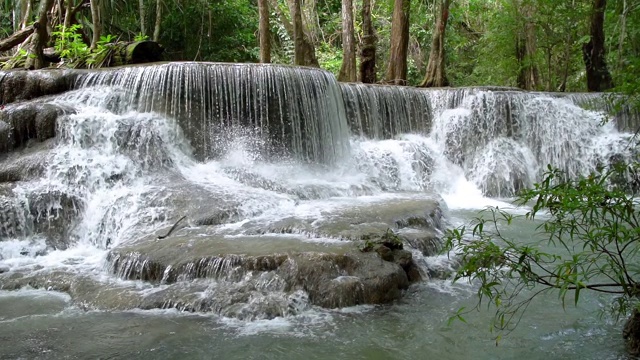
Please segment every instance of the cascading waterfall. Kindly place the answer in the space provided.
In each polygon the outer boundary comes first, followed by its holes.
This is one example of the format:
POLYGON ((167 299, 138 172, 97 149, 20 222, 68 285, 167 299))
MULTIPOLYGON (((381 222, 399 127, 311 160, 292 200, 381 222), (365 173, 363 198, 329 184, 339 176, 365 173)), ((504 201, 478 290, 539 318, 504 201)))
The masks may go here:
POLYGON ((330 73, 316 69, 269 65, 233 64, 170 63, 156 66, 128 67, 113 71, 92 72, 80 77, 75 83, 78 88, 101 85, 119 88, 124 93, 109 102, 118 108, 146 112, 152 111, 168 115, 176 119, 192 145, 196 157, 201 160, 214 158, 224 151, 217 146, 230 133, 229 129, 243 129, 268 140, 269 146, 262 152, 273 152, 280 155, 284 149, 290 151, 298 158, 313 162, 334 163, 348 154, 348 132, 338 84, 330 73))
POLYGON ((629 162, 634 153, 629 134, 617 130, 625 130, 637 123, 639 116, 628 109, 617 113, 609 120, 612 107, 600 94, 571 94, 563 97, 557 94, 531 93, 506 89, 470 89, 434 90, 358 85, 343 85, 343 94, 348 111, 354 115, 348 118, 355 133, 376 139, 402 139, 406 133, 420 134, 431 139, 431 148, 422 147, 423 152, 432 153, 429 157, 445 156, 448 161, 462 168, 467 179, 471 180, 488 196, 511 197, 520 189, 532 185, 548 165, 562 169, 571 177, 588 175, 599 167, 606 167, 617 161, 629 162), (427 116, 415 116, 415 108, 432 110, 427 116), (422 119, 421 127, 412 123, 417 118, 422 119), (383 104, 379 109, 375 106, 379 103, 383 104))
POLYGON ((334 307, 394 299, 377 296, 375 291, 396 296, 398 288, 378 288, 398 281, 397 276, 428 278, 435 271, 425 259, 435 254, 444 209, 477 209, 497 201, 487 197, 509 197, 538 180, 547 163, 563 169, 571 176, 580 176, 617 161, 630 162, 637 155, 629 133, 624 133, 636 120, 630 111, 618 113, 615 119, 603 126, 606 107, 597 95, 567 95, 522 92, 504 88, 428 89, 356 84, 339 84, 327 71, 270 65, 192 63, 175 63, 66 74, 76 80, 73 90, 55 96, 7 106, 7 115, 30 103, 63 109, 56 116, 55 140, 38 147, 25 140, 24 151, 42 159, 37 175, 8 184, 0 182, 0 269, 6 266, 19 277, 0 277, 0 288, 36 284, 43 268, 69 272, 83 264, 101 279, 106 272, 120 279, 143 280, 145 285, 99 284, 120 295, 98 300, 79 290, 72 296, 88 303, 116 302, 113 308, 124 308, 120 296, 140 308, 173 307, 195 311, 212 311, 228 316, 251 319, 294 315, 311 305, 334 307), (353 260, 344 254, 357 248, 353 244, 387 232, 390 228, 400 234, 419 269, 404 264, 400 275, 391 271, 380 275, 384 267, 366 268, 368 252, 353 260), (368 273, 396 280, 366 282, 368 273))

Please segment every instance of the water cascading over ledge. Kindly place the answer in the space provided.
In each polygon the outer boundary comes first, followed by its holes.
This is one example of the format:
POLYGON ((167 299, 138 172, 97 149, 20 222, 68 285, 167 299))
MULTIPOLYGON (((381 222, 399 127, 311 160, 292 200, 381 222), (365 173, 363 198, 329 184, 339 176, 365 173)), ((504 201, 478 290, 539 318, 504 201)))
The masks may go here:
POLYGON ((202 160, 214 158, 222 152, 228 136, 248 136, 265 142, 262 152, 279 157, 288 153, 301 160, 322 163, 334 163, 349 152, 349 133, 339 86, 333 75, 320 69, 274 65, 252 64, 194 63, 170 63, 112 69, 84 73, 77 78, 75 85, 77 89, 95 86, 119 87, 123 92, 111 101, 115 111, 160 112, 176 119, 194 149, 196 158, 202 160))
MULTIPOLYGON (((576 94, 528 92, 510 88, 490 87, 471 88, 427 89, 357 84, 342 84, 343 96, 352 132, 360 137, 372 139, 402 139, 408 132, 429 137, 436 157, 442 156, 463 170, 466 178, 473 181, 486 196, 512 196, 520 189, 533 185, 548 164, 564 170, 569 177, 584 176, 600 167, 605 167, 620 161, 627 163, 636 155, 634 146, 629 146, 630 136, 640 126, 640 114, 626 106, 618 107, 614 100, 622 98, 606 94, 576 94)), ((423 166, 417 152, 413 167, 423 166)))

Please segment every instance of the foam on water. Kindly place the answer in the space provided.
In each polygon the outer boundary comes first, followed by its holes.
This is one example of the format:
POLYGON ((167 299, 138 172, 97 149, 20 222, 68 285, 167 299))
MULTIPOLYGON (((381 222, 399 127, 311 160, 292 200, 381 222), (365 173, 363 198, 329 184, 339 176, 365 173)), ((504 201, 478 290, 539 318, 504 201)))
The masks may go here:
MULTIPOLYGON (((386 114, 365 114, 381 95, 371 93, 366 86, 348 86, 345 97, 359 103, 358 107, 346 109, 359 115, 358 131, 344 144, 344 105, 336 103, 337 86, 322 72, 313 76, 323 87, 321 103, 331 107, 321 116, 305 119, 317 104, 309 107, 314 97, 306 93, 302 104, 287 106, 294 111, 295 137, 287 145, 292 152, 280 151, 264 133, 286 117, 284 112, 272 119, 255 104, 242 103, 240 108, 216 109, 216 99, 205 99, 206 88, 215 85, 205 75, 226 67, 210 66, 203 73, 194 64, 185 69, 169 67, 141 70, 122 70, 122 79, 105 74, 86 77, 79 84, 95 84, 49 100, 76 110, 58 119, 57 142, 41 179, 18 183, 12 190, 14 211, 10 218, 19 220, 20 226, 2 223, 0 229, 8 234, 0 243, 0 266, 23 272, 61 269, 90 276, 98 282, 132 291, 146 299, 170 288, 167 284, 154 285, 114 278, 104 271, 105 257, 111 247, 134 241, 174 224, 185 212, 196 217, 213 208, 225 212, 213 231, 229 238, 289 237, 309 242, 330 243, 344 240, 323 235, 279 234, 264 226, 290 217, 316 225, 354 211, 414 200, 442 200, 452 226, 463 224, 468 214, 489 206, 513 208, 508 199, 519 190, 536 182, 547 163, 564 168, 571 176, 584 175, 617 159, 628 160, 634 155, 628 144, 629 134, 620 134, 613 124, 599 126, 604 114, 581 109, 568 101, 543 95, 511 97, 486 91, 463 91, 452 95, 444 90, 414 94, 412 89, 379 87, 383 98, 386 114), (184 72, 201 88, 192 104, 186 91, 175 89, 177 100, 151 86, 170 78, 185 86, 188 79, 172 79, 184 72), (394 111, 416 118, 394 124, 394 111), (403 104, 405 92, 425 107, 403 104), (138 88, 143 94, 133 100, 128 85, 138 88), (341 117, 323 125, 327 113, 341 117), (50 226, 43 229, 34 225, 44 218, 50 226), (248 128, 241 114, 252 114, 248 128), (140 78, 150 74, 160 76, 157 80, 140 78), (262 226, 265 232, 256 235, 255 226, 262 226), (203 118, 215 113, 216 119, 203 118), (55 194, 44 199, 40 194, 55 194)), ((337 312, 315 310, 302 294, 287 294, 275 279, 246 277, 236 282, 256 287, 237 312, 242 319, 221 320, 244 335, 265 332, 304 333, 316 323, 333 321, 333 317, 371 309, 367 308, 344 309, 337 312), (271 305, 289 315, 270 319, 260 311, 271 305)), ((446 256, 424 257, 416 250, 412 254, 421 267, 439 275, 452 273, 457 263, 446 256)), ((429 283, 439 291, 466 297, 465 285, 452 285, 446 281, 429 283)), ((231 284, 216 280, 192 294, 196 297, 212 297, 215 291, 231 284)), ((276 67, 267 69, 262 84, 273 89, 273 76, 286 70, 276 67)), ((228 85, 228 75, 216 73, 214 78, 228 85)), ((245 74, 248 68, 231 68, 234 73, 245 74)), ((296 74, 296 88, 307 88, 296 74)), ((197 228, 192 219, 187 220, 187 228, 197 228)), ((259 98, 274 107, 273 98, 259 98)), ((240 98, 243 91, 234 91, 234 97, 240 98)), ((522 214, 528 208, 512 209, 522 214)))

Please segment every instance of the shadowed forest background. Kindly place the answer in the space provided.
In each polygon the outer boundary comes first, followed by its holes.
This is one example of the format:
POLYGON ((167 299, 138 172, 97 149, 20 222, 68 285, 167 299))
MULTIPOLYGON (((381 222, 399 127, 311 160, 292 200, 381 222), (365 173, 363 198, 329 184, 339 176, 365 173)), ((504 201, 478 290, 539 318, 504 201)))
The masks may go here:
POLYGON ((5 40, 36 23, 46 24, 47 32, 42 47, 66 47, 64 35, 72 26, 79 43, 95 50, 98 44, 147 39, 159 42, 164 48, 163 59, 227 62, 267 62, 316 66, 329 70, 344 81, 378 82, 430 86, 455 86, 488 85, 515 86, 530 90, 561 91, 604 90, 626 82, 625 77, 635 78, 640 66, 640 3, 632 0, 396 0, 249 0, 227 1, 184 0, 145 0, 133 1, 111 0, 4 0, 0 5, 0 56, 5 68, 25 66, 22 61, 8 61, 17 57, 33 58, 35 39, 23 37, 9 45, 5 40), (588 81, 590 67, 597 80, 588 81), (44 13, 49 15, 42 23, 44 13))

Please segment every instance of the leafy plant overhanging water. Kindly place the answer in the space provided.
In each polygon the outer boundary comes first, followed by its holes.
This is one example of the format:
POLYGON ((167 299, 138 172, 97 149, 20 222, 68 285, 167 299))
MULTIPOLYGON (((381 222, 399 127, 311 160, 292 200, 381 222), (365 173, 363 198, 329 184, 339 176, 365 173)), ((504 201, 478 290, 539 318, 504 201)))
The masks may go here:
MULTIPOLYGON (((603 170, 577 180, 568 179, 566 173, 549 167, 542 180, 529 190, 522 190, 516 201, 523 207, 533 203, 530 211, 520 217, 531 220, 542 217, 543 221, 538 227, 538 240, 513 239, 503 235, 504 227, 512 224, 517 217, 497 207, 488 208, 468 229, 464 227, 447 231, 445 249, 460 254, 461 266, 457 271, 454 281, 465 279, 478 282, 479 307, 484 301, 497 309, 493 327, 498 330, 512 330, 518 324, 533 298, 549 291, 557 291, 564 307, 567 302, 577 305, 583 291, 592 291, 613 295, 608 309, 616 319, 633 313, 626 327, 625 336, 630 338, 630 348, 633 355, 640 352, 637 328, 637 316, 640 297, 640 268, 638 264, 640 248, 640 209, 636 195, 638 188, 637 164, 627 165, 622 163, 611 169, 603 170)), ((464 321, 462 308, 455 317, 464 321)))

